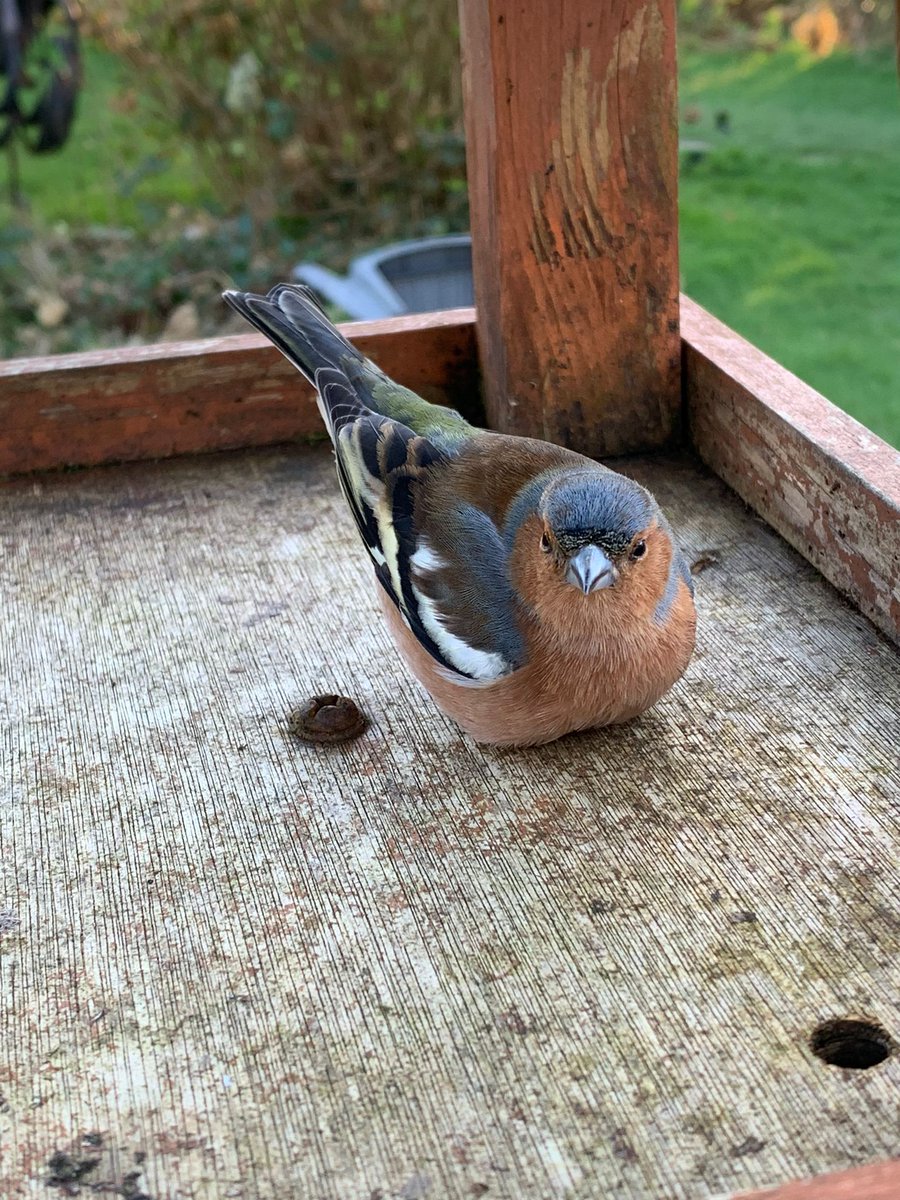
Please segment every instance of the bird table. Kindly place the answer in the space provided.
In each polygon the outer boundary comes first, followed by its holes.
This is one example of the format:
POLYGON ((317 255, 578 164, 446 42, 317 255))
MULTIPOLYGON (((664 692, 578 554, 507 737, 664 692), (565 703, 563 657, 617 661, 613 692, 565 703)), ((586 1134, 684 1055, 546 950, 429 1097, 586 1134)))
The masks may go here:
POLYGON ((310 392, 258 335, 0 364, 2 760, 0 891, 0 1197, 114 1194, 147 1200, 403 1200, 769 1197, 773 1200, 888 1200, 900 1195, 900 893, 898 889, 900 473, 896 452, 677 292, 674 12, 671 0, 548 3, 463 0, 461 10, 478 308, 345 327, 346 334, 402 383, 509 430, 552 438, 605 457, 655 491, 693 568, 700 620, 697 653, 683 681, 640 720, 525 751, 479 748, 436 710, 396 661, 334 475, 310 392), (345 695, 369 721, 361 736, 335 745, 300 740, 290 715, 311 695, 345 695))

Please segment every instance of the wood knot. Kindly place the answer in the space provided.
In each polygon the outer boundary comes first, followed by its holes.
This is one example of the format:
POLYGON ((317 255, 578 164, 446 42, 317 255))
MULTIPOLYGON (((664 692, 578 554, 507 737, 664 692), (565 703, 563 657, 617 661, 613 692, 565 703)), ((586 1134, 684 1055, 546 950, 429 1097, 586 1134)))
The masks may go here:
POLYGON ((291 733, 306 741, 324 744, 335 744, 354 739, 363 733, 368 724, 368 720, 353 700, 339 695, 330 694, 312 697, 303 704, 291 711, 288 717, 288 727, 291 733))

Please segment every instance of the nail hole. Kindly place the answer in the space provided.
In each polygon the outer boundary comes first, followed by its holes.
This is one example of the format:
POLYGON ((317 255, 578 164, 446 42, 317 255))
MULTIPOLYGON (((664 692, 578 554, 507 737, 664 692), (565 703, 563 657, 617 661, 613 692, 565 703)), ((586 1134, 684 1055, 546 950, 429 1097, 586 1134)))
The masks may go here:
POLYGON ((894 1044, 889 1034, 876 1023, 862 1020, 842 1019, 831 1019, 819 1025, 810 1036, 810 1048, 815 1055, 827 1064, 845 1069, 862 1070, 869 1069, 885 1061, 894 1049, 894 1044))

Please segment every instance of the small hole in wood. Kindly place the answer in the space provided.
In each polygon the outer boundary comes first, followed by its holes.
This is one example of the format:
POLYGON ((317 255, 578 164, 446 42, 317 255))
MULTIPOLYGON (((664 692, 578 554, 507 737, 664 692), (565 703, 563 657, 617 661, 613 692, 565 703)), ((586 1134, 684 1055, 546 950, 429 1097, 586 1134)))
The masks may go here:
POLYGON ((885 1061, 894 1049, 894 1044, 889 1034, 876 1023, 862 1020, 844 1019, 833 1019, 822 1023, 813 1032, 810 1039, 810 1047, 815 1055, 827 1064, 845 1069, 862 1070, 869 1069, 885 1061))

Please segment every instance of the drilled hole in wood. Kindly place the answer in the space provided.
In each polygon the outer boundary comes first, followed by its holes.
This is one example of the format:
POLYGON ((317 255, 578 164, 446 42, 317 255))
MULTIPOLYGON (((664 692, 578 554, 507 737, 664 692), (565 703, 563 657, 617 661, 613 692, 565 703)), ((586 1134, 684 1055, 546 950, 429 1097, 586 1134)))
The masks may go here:
POLYGON ((889 1034, 875 1022, 846 1019, 832 1019, 821 1024, 813 1032, 810 1039, 810 1046, 814 1054, 828 1064, 846 1069, 863 1070, 869 1069, 885 1061, 894 1049, 894 1044, 889 1034))

